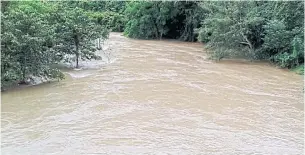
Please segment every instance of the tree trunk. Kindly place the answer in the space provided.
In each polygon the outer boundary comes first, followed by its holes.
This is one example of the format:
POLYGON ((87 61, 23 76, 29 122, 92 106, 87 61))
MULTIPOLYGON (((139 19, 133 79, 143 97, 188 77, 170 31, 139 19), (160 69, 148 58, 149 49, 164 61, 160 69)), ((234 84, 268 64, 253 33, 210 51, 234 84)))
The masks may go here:
POLYGON ((77 36, 76 31, 74 31, 74 40, 76 48, 75 55, 76 53, 76 68, 79 68, 79 43, 78 34, 77 36))
POLYGON ((22 70, 22 75, 23 73, 22 78, 22 82, 25 83, 26 79, 25 80, 26 75, 25 77, 26 72, 25 65, 22 70))
POLYGON ((159 30, 157 25, 153 18, 152 17, 152 21, 156 31, 155 32, 155 37, 158 38, 159 38, 159 30))
POLYGON ((21 67, 22 67, 22 83, 25 83, 26 79, 26 57, 27 56, 23 55, 23 63, 21 67))
POLYGON ((244 38, 248 45, 251 50, 254 50, 253 46, 249 39, 248 40, 247 36, 242 33, 241 34, 243 38, 244 38))
MULTIPOLYGON (((76 52, 76 68, 79 68, 79 54, 80 53, 76 52)), ((78 51, 78 47, 77 45, 77 49, 78 51)))
POLYGON ((101 49, 100 42, 100 38, 98 38, 98 47, 96 47, 100 50, 101 49))
POLYGON ((191 37, 190 40, 192 42, 194 42, 194 37, 193 28, 193 24, 191 24, 190 29, 191 36, 190 34, 191 37))

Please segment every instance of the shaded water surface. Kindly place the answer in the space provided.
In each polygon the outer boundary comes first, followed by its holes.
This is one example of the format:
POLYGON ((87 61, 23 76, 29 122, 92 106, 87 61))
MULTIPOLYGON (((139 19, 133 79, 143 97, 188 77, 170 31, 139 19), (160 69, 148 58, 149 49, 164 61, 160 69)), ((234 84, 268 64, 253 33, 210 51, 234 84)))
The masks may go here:
POLYGON ((134 40, 125 38, 118 33, 112 33, 107 43, 111 61, 107 64, 97 61, 83 62, 83 69, 66 71, 66 80, 2 92, 2 135, 2 155, 29 154, 62 154, 66 155, 73 154, 218 154, 270 154, 274 155, 285 154, 294 155, 303 153, 304 108, 303 103, 303 81, 302 76, 261 63, 255 63, 226 61, 215 63, 207 60, 201 44, 172 41, 154 41, 134 40))

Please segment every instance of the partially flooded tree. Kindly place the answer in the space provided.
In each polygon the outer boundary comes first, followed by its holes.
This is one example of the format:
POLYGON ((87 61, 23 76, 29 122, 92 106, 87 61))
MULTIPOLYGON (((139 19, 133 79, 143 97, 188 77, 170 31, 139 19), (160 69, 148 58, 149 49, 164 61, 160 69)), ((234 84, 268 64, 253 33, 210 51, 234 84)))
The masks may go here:
POLYGON ((55 61, 54 53, 48 45, 47 47, 47 42, 50 36, 54 33, 53 28, 48 22, 48 13, 51 6, 45 6, 38 2, 20 2, 9 6, 5 11, 1 12, 1 59, 1 78, 2 86, 14 82, 18 82, 24 84, 29 79, 33 77, 50 78, 63 78, 63 74, 58 69, 50 67, 55 61))
POLYGON ((98 24, 94 18, 90 18, 90 15, 82 9, 77 7, 75 8, 70 8, 67 6, 65 7, 58 7, 60 10, 57 11, 56 17, 58 21, 56 28, 56 44, 55 49, 66 54, 75 56, 76 68, 79 68, 79 60, 81 59, 86 60, 97 59, 100 57, 95 54, 97 49, 94 45, 94 41, 99 38, 100 39, 106 39, 109 33, 106 28, 98 24))
POLYGON ((64 77, 63 73, 53 65, 63 60, 63 58, 73 55, 76 57, 76 67, 79 67, 79 62, 80 58, 85 59, 94 59, 99 58, 95 53, 94 41, 98 38, 105 39, 108 35, 108 30, 97 23, 97 19, 92 17, 85 10, 75 7, 73 8, 69 6, 67 2, 63 2, 19 1, 15 1, 13 2, 1 2, 1 84, 1 88, 18 83, 27 84, 29 80, 37 77, 48 80, 55 79, 60 79, 64 77))

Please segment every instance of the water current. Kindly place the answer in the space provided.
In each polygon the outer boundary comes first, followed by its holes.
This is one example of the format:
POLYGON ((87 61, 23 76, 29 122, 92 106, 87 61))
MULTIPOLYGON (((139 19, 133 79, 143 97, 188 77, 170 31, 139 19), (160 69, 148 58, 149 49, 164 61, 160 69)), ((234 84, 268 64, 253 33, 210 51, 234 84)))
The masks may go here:
POLYGON ((82 70, 64 70, 67 79, 57 82, 47 83, 29 87, 22 87, 2 92, 1 135, 2 141, 1 146, 3 155, 33 155, 52 154, 56 155, 115 154, 204 154, 231 155, 244 154, 295 155, 303 153, 304 141, 304 129, 303 76, 284 70, 278 69, 268 63, 226 60, 217 63, 207 60, 207 56, 203 50, 203 45, 199 43, 191 43, 168 40, 136 40, 125 38, 119 33, 111 33, 110 38, 106 41, 103 60, 81 62, 82 70))

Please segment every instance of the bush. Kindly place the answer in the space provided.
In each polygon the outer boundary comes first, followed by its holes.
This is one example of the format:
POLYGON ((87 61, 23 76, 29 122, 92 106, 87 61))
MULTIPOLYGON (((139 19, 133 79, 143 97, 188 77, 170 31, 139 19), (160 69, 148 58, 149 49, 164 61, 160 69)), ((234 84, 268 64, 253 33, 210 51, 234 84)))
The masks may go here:
POLYGON ((198 41, 203 42, 201 43, 206 43, 210 41, 210 38, 212 34, 212 31, 210 29, 206 28, 201 28, 200 30, 199 28, 198 37, 198 41))
POLYGON ((293 71, 300 75, 304 75, 304 64, 302 64, 292 69, 292 71, 293 71))

